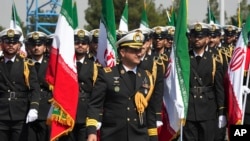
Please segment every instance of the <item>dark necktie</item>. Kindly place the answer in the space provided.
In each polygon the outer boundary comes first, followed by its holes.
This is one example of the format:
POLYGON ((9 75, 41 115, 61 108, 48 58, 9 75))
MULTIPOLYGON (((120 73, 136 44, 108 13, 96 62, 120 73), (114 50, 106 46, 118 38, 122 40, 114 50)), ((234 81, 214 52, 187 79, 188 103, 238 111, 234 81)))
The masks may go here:
POLYGON ((133 89, 135 89, 136 81, 136 75, 133 71, 129 71, 127 72, 130 78, 133 85, 133 89))
POLYGON ((77 62, 77 72, 80 72, 82 65, 82 63, 81 62, 77 62))
POLYGON ((7 65, 8 72, 10 72, 13 62, 10 60, 6 62, 6 67, 7 65))
POLYGON ((200 56, 196 56, 197 65, 198 64, 199 64, 202 57, 200 56))
POLYGON ((38 62, 36 62, 35 65, 36 71, 38 72, 40 67, 40 63, 38 62))

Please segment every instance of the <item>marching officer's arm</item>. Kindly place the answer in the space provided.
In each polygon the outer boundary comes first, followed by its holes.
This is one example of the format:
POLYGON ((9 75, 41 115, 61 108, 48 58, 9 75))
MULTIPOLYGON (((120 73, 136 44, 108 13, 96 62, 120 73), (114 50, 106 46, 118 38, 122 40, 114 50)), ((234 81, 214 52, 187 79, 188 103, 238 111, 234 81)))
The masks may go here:
POLYGON ((164 79, 164 75, 165 65, 163 64, 164 62, 160 59, 156 60, 155 59, 156 67, 158 68, 155 68, 157 73, 155 80, 154 92, 153 93, 152 97, 154 97, 155 101, 153 101, 154 105, 153 103, 155 109, 156 119, 157 121, 161 121, 162 120, 161 117, 161 111, 163 99, 163 95, 164 79))
POLYGON ((223 67, 222 63, 218 61, 215 61, 213 62, 217 64, 215 65, 214 66, 215 71, 214 80, 214 85, 217 99, 218 113, 219 117, 221 115, 226 115, 226 103, 224 89, 224 74, 223 67))
POLYGON ((92 92, 89 100, 87 112, 86 126, 87 128, 87 135, 94 134, 96 134, 98 123, 98 119, 99 121, 101 111, 105 96, 107 86, 104 77, 105 79, 105 74, 106 72, 102 69, 101 68, 98 72, 97 80, 96 81, 92 92))
POLYGON ((28 87, 29 87, 30 91, 30 109, 34 109, 38 110, 39 105, 40 93, 40 88, 37 76, 37 73, 34 66, 34 62, 33 61, 28 59, 24 61, 25 65, 24 63, 24 70, 25 82, 28 87))
MULTIPOLYGON (((156 114, 155 114, 157 109, 158 103, 155 103, 159 101, 159 97, 156 95, 154 96, 155 93, 153 92, 148 102, 148 106, 146 110, 147 121, 148 132, 150 139, 150 141, 158 141, 158 136, 156 123, 157 119, 156 118, 156 114)), ((151 81, 150 86, 150 88, 154 89, 154 85, 155 86, 153 82, 151 80, 150 83, 151 81)), ((150 75, 151 75, 152 78, 152 75, 150 74, 148 73, 149 78, 150 80, 150 75)), ((150 89, 149 91, 150 94, 150 89)))

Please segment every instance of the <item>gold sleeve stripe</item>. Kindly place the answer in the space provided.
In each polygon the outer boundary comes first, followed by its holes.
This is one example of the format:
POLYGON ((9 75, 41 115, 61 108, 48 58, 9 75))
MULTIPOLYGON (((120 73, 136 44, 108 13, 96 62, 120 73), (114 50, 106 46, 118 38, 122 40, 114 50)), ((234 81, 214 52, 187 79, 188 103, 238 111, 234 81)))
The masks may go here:
POLYGON ((150 128, 152 129, 148 129, 148 132, 149 136, 154 136, 158 135, 157 130, 157 128, 150 128))
POLYGON ((31 102, 31 104, 35 104, 39 105, 39 103, 37 102, 31 102))
POLYGON ((220 107, 219 110, 226 108, 227 107, 220 107))
POLYGON ((96 128, 98 123, 97 120, 93 119, 91 119, 87 118, 86 123, 87 128, 89 126, 96 126, 96 128))

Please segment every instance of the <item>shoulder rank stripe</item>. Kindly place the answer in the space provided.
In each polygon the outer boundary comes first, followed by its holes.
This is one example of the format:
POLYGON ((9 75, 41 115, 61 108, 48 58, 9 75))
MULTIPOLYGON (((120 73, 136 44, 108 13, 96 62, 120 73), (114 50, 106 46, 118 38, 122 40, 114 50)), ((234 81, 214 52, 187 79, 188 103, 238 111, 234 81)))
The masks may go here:
POLYGON ((103 68, 106 73, 112 72, 112 69, 110 67, 107 67, 103 68))

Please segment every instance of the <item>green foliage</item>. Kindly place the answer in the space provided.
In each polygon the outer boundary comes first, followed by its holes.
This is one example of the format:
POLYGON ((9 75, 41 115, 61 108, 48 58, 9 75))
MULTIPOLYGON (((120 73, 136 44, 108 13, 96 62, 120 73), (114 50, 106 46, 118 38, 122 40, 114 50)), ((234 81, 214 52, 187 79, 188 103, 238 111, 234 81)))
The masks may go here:
POLYGON ((240 6, 240 8, 241 22, 244 23, 245 23, 245 22, 250 10, 250 5, 247 5, 247 0, 242 0, 239 7, 239 4, 238 7, 236 11, 235 10, 235 15, 234 15, 229 19, 227 21, 228 24, 232 24, 236 26, 238 26, 238 11, 240 6))
MULTIPOLYGON (((166 13, 166 9, 163 8, 163 6, 159 6, 157 9, 154 2, 154 0, 146 0, 146 10, 149 21, 149 24, 150 28, 156 26, 160 25, 165 26, 166 24, 166 17, 167 19, 166 13)), ((89 0, 88 3, 89 7, 84 11, 85 13, 85 18, 88 24, 83 27, 88 30, 99 28, 100 19, 101 15, 101 4, 100 0, 89 0)), ((129 30, 131 30, 139 27, 141 19, 141 15, 144 4, 144 0, 135 0, 137 1, 132 0, 128 0, 128 24, 129 30)), ((115 16, 116 27, 118 28, 120 20, 125 4, 125 0, 113 0, 114 4, 115 16)))

